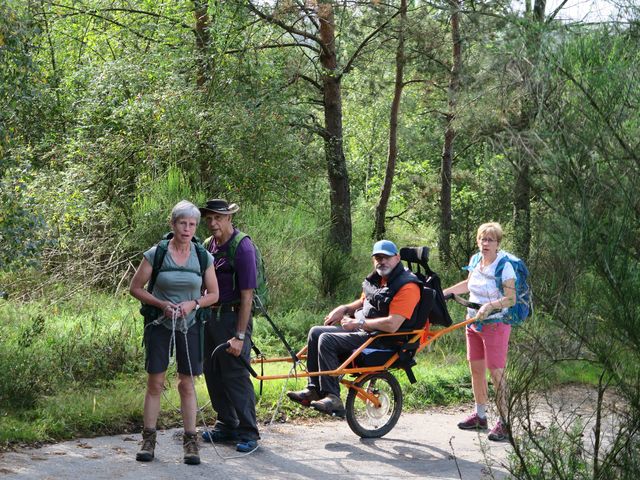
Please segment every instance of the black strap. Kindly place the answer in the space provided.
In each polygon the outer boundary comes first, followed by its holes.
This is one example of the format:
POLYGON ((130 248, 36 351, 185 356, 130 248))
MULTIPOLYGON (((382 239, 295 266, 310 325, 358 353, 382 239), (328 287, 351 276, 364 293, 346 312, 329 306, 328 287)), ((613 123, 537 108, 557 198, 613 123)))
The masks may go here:
POLYGON ((479 310, 480 309, 482 305, 478 303, 472 302, 471 302, 456 294, 449 294, 445 296, 445 300, 447 300, 452 299, 461 305, 470 308, 477 310, 479 310))
POLYGON ((152 293, 156 280, 165 258, 166 254, 168 250, 168 240, 162 240, 157 244, 152 267, 151 277, 148 283, 147 288, 148 293, 152 293))
POLYGON ((401 366, 406 373, 407 377, 411 384, 415 384, 417 380, 414 373, 413 374, 412 368, 416 363, 414 359, 415 353, 419 345, 419 342, 405 342, 400 348, 398 352, 399 359, 401 366))
MULTIPOLYGON (((261 358, 263 357, 262 353, 255 343, 251 339, 251 347, 255 354, 257 358, 261 358)), ((262 396, 263 390, 263 380, 262 377, 259 383, 259 396, 262 396)), ((261 377, 265 376, 264 375, 264 362, 261 362, 261 377)))

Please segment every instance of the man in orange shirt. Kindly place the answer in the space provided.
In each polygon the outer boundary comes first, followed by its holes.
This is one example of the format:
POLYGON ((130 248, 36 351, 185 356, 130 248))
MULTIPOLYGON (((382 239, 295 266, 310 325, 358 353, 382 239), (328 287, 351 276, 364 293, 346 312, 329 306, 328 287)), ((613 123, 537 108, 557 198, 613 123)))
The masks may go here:
MULTIPOLYGON (((375 243, 372 254, 374 271, 363 281, 363 293, 359 299, 349 304, 336 307, 325 317, 323 326, 312 327, 308 335, 307 368, 308 372, 328 371, 335 370, 341 363, 340 358, 345 354, 349 354, 365 342, 371 331, 394 332, 400 329, 412 329, 417 322, 417 307, 420 299, 421 283, 419 279, 402 265, 398 249, 394 243, 388 240, 382 240, 375 243)), ((340 398, 339 382, 336 376, 325 375, 309 378, 307 388, 300 391, 286 393, 290 399, 305 406, 310 406, 322 412, 344 417, 345 411, 344 406, 340 398)))

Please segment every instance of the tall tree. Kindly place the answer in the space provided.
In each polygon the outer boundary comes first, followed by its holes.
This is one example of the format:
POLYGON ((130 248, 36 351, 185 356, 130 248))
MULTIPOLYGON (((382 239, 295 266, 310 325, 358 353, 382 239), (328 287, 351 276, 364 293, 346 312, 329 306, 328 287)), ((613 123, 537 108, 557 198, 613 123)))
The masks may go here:
MULTIPOLYGON (((287 32, 293 40, 293 44, 281 42, 273 46, 288 47, 293 46, 298 47, 305 59, 311 63, 312 74, 298 73, 297 77, 308 82, 319 94, 323 112, 323 124, 316 123, 312 115, 312 124, 305 126, 323 138, 330 195, 330 225, 329 238, 330 242, 344 252, 349 254, 352 244, 351 197, 349 178, 343 144, 342 81, 344 77, 355 65, 356 60, 378 35, 399 12, 391 14, 375 27, 360 41, 356 43, 350 54, 338 51, 335 12, 337 3, 332 0, 322 0, 313 3, 289 2, 280 8, 277 4, 270 11, 249 1, 248 8, 261 19, 287 32)), ((343 16, 353 15, 345 3, 341 11, 343 16)))
POLYGON ((206 83, 207 76, 211 74, 210 70, 211 66, 209 61, 210 57, 209 47, 210 43, 210 19, 208 11, 208 0, 193 0, 194 8, 196 47, 197 69, 197 84, 200 88, 206 83))
POLYGON ((350 189, 347 166, 343 146, 342 103, 341 83, 342 75, 337 71, 338 65, 335 38, 335 19, 333 6, 332 2, 323 2, 318 5, 319 34, 320 44, 320 62, 324 70, 322 76, 322 88, 324 111, 324 130, 323 137, 325 144, 325 152, 330 190, 331 220, 330 240, 348 254, 351 250, 352 233, 350 189))
POLYGON ((373 235, 375 239, 382 239, 385 235, 386 230, 385 221, 386 213, 393 182, 398 154, 398 120, 404 82, 403 78, 404 74, 404 68, 406 61, 404 48, 405 38, 405 27, 407 16, 407 4, 406 0, 401 0, 400 7, 400 19, 398 31, 398 42, 396 51, 395 64, 396 68, 395 72, 394 93, 390 111, 388 150, 387 161, 384 180, 379 199, 376 206, 374 231, 373 235))
MULTIPOLYGON (((528 39, 529 59, 522 66, 523 77, 526 90, 517 127, 522 132, 527 132, 532 126, 535 121, 539 107, 538 90, 531 66, 538 63, 542 31, 545 21, 546 0, 535 0, 533 7, 532 22, 528 29, 528 39)), ((525 260, 529 258, 531 239, 531 174, 528 156, 521 147, 515 150, 514 166, 515 164, 514 207, 514 227, 516 252, 525 260)))
POLYGON ((456 118, 457 98, 460 86, 460 75, 462 63, 462 43, 460 31, 460 0, 448 0, 450 11, 450 21, 452 52, 452 61, 448 84, 446 121, 441 161, 440 223, 440 232, 438 244, 440 258, 447 263, 451 257, 451 249, 450 240, 452 225, 451 198, 451 185, 452 165, 454 154, 454 144, 456 133, 454 122, 456 118))

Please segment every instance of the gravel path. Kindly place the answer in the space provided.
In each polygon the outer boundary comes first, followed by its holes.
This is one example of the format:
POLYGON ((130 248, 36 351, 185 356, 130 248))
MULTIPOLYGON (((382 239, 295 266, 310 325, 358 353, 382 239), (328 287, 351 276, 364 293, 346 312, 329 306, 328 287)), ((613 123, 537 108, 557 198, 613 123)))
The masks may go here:
POLYGON ((183 465, 180 430, 160 431, 155 461, 146 464, 134 461, 141 435, 121 435, 76 440, 38 448, 0 454, 0 480, 107 479, 153 480, 182 478, 197 479, 325 479, 329 476, 338 479, 386 479, 409 478, 432 479, 497 479, 506 477, 505 463, 510 446, 504 443, 488 442, 485 434, 458 430, 455 425, 465 411, 435 410, 422 413, 404 413, 398 424, 387 436, 379 439, 361 439, 352 432, 345 421, 330 419, 313 423, 288 423, 263 427, 260 448, 251 455, 240 456, 231 445, 201 444, 202 465, 196 466, 183 465))

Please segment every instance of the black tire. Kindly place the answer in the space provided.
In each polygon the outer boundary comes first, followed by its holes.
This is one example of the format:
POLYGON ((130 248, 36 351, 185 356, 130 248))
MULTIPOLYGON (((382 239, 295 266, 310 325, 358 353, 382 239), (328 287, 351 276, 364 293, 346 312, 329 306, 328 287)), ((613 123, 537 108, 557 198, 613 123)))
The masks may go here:
POLYGON ((363 438, 378 438, 387 434, 396 424, 402 411, 403 397, 400 385, 396 378, 390 372, 385 371, 371 374, 358 381, 355 385, 367 391, 375 391, 382 405, 377 409, 370 401, 363 401, 357 397, 357 390, 349 389, 346 401, 346 418, 350 428, 357 435, 363 438))

